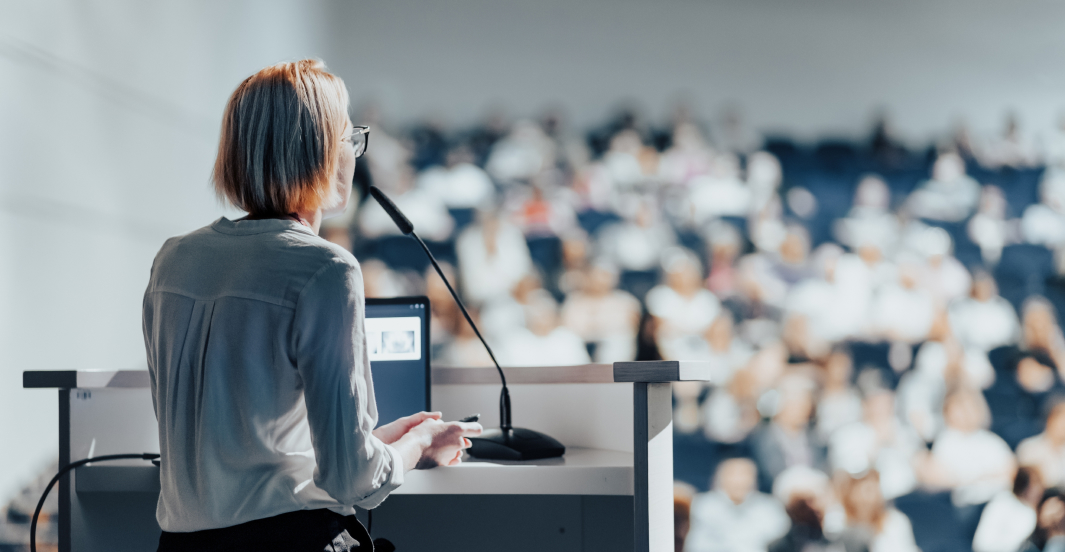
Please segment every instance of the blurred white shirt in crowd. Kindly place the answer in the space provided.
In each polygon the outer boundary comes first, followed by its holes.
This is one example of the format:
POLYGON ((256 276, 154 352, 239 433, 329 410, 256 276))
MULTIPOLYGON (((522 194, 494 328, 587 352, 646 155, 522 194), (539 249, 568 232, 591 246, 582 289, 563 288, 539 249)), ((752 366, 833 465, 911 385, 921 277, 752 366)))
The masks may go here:
POLYGON ((962 506, 982 504, 987 502, 1000 492, 1009 490, 1012 482, 1008 471, 1013 463, 1013 454, 1006 442, 990 431, 981 429, 966 433, 948 427, 936 439, 931 450, 933 459, 943 467, 945 471, 962 483, 953 488, 952 499, 956 506, 962 506))
POLYGON ((658 269, 662 253, 676 241, 673 231, 667 224, 661 223, 643 226, 630 222, 626 222, 611 225, 601 231, 599 238, 599 244, 603 257, 612 262, 622 271, 645 271, 658 269))
POLYGON ((987 301, 980 301, 974 298, 964 298, 954 303, 949 310, 951 326, 956 336, 964 346, 986 352, 1000 346, 1016 343, 1020 336, 1020 325, 1016 311, 1009 302, 1000 296, 996 296, 987 301))
POLYGON ((691 179, 690 185, 689 199, 695 224, 702 225, 716 218, 723 216, 745 216, 750 208, 751 200, 751 193, 747 185, 737 177, 721 177, 710 175, 704 175, 691 179))
POLYGON ((924 443, 913 430, 901 422, 896 422, 893 433, 895 437, 889 442, 881 442, 874 428, 862 421, 844 427, 832 435, 829 441, 829 462, 833 469, 845 471, 853 475, 862 474, 873 468, 879 472, 881 489, 884 499, 889 500, 907 494, 916 488, 918 481, 912 463, 918 452, 924 449, 924 443))
POLYGON ((1022 218, 1021 225, 1022 234, 1027 242, 1052 247, 1065 242, 1065 215, 1044 204, 1035 204, 1026 208, 1022 218))
POLYGON ((649 313, 666 322, 667 328, 662 329, 664 339, 685 335, 699 335, 711 324, 721 311, 720 301, 709 290, 700 289, 692 297, 684 297, 668 286, 660 285, 649 291, 645 299, 649 313))
POLYGON ((921 552, 915 541, 911 522, 908 517, 894 508, 889 508, 886 513, 881 531, 873 537, 869 545, 869 552, 921 552))
MULTIPOLYGON (((426 240, 444 241, 451 235, 454 224, 446 205, 435 194, 419 189, 410 189, 403 193, 390 196, 398 208, 412 221, 419 236, 426 240)), ((385 235, 399 235, 400 231, 392 220, 376 201, 367 201, 361 209, 358 221, 361 232, 368 237, 377 237, 385 235)))
POLYGON ((545 335, 539 336, 524 328, 516 329, 501 339, 498 359, 501 365, 508 366, 562 366, 587 364, 591 362, 583 340, 573 330, 560 326, 545 335))
POLYGON ((932 326, 934 315, 932 296, 925 290, 917 288, 907 288, 897 284, 892 284, 881 289, 874 300, 872 310, 872 324, 877 334, 891 340, 900 340, 908 342, 919 342, 926 338, 932 326))
POLYGON ((450 168, 435 166, 424 171, 418 176, 417 187, 434 195, 449 208, 475 208, 490 205, 495 194, 495 188, 488 174, 480 168, 470 163, 460 163, 450 168))
POLYGON ((1021 501, 1011 491, 1004 491, 999 493, 990 501, 982 512, 974 538, 973 552, 1017 552, 1036 528, 1037 516, 1035 510, 1021 501))
POLYGON ((783 506, 775 497, 752 491, 738 506, 723 492, 717 490, 695 496, 691 508, 691 529, 685 542, 684 552, 764 552, 770 543, 784 535, 790 526, 790 521, 783 506))
POLYGON ((915 217, 953 222, 962 221, 974 212, 979 202, 981 186, 965 173, 964 161, 955 153, 945 153, 938 158, 933 168, 933 178, 921 184, 910 196, 907 201, 909 210, 915 217))
POLYGON ((495 235, 495 251, 489 252, 486 246, 482 225, 473 226, 463 232, 456 242, 456 248, 464 294, 471 302, 482 303, 491 298, 507 295, 513 286, 532 269, 532 262, 526 241, 520 230, 505 222, 500 222, 495 235))

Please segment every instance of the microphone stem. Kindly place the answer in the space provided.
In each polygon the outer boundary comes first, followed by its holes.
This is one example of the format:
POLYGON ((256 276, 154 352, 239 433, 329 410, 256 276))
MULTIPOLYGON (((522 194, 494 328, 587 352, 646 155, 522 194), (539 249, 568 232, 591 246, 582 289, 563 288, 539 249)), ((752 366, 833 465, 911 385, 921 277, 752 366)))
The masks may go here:
POLYGON ((435 270, 442 279, 466 320, 487 351, 499 374, 502 384, 500 399, 500 426, 504 433, 511 429, 510 397, 504 374, 490 347, 479 331, 457 293, 453 288, 434 257, 424 242, 415 232, 411 231, 410 235, 417 241, 426 254, 435 270))

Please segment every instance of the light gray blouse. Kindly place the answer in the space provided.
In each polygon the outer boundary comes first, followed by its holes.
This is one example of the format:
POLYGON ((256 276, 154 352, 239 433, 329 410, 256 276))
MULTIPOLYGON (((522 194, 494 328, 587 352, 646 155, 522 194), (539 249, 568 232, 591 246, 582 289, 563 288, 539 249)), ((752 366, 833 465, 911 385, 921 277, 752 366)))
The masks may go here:
POLYGON ((277 219, 231 221, 223 217, 207 227, 167 241, 155 259, 143 304, 143 328, 161 448, 161 492, 156 516, 163 531, 185 532, 224 527, 298 510, 326 508, 345 515, 353 514, 353 505, 373 509, 403 482, 403 463, 397 451, 372 435, 378 417, 370 372, 364 328, 364 292, 360 266, 349 252, 328 242, 297 222, 277 219))

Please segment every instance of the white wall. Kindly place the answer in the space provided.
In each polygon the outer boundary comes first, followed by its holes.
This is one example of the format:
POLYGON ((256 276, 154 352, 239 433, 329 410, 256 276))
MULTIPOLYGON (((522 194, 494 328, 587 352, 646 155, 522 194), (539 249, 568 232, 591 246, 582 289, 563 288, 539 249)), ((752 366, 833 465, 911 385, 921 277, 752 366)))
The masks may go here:
POLYGON ((141 368, 145 366, 139 307, 152 259, 164 239, 207 224, 223 212, 209 188, 208 178, 216 146, 220 115, 228 95, 240 80, 260 67, 281 60, 323 55, 320 8, 289 2, 183 2, 179 3, 36 1, 0 5, 0 189, 0 406, 0 503, 57 454, 56 392, 20 389, 23 369, 94 369, 141 368))
POLYGON ((454 1, 372 0, 357 2, 236 1, 140 2, 133 0, 0 0, 0 359, 0 501, 54 457, 56 450, 55 392, 21 390, 21 372, 28 369, 143 368, 139 304, 152 258, 164 238, 204 225, 222 213, 207 186, 224 101, 241 78, 272 62, 319 55, 346 79, 356 99, 377 96, 397 120, 432 114, 462 123, 478 117, 488 103, 502 103, 518 114, 533 113, 555 100, 564 103, 579 122, 598 119, 619 99, 638 99, 660 117, 677 91, 688 94, 705 114, 727 100, 740 101, 753 124, 805 133, 852 132, 865 126, 872 106, 889 106, 901 128, 915 137, 938 132, 960 114, 987 128, 997 126, 1003 109, 1016 106, 1030 124, 1045 122, 1065 104, 1065 32, 1065 4, 1048 0, 960 0, 883 2, 751 0, 622 0, 454 1))
POLYGON ((455 1, 385 0, 335 4, 334 35, 348 43, 330 59, 357 96, 378 96, 396 117, 435 113, 453 121, 476 117, 488 102, 500 102, 519 112, 532 112, 557 99, 579 120, 597 119, 619 99, 636 98, 661 118, 678 91, 688 95, 705 115, 713 115, 724 101, 738 101, 754 126, 808 134, 865 130, 875 106, 888 107, 901 131, 916 138, 945 130, 956 117, 968 117, 977 128, 1000 128, 1004 110, 1015 106, 1029 126, 1043 125, 1065 107, 1065 31, 1065 3, 1053 0, 1003 2, 996 0, 894 0, 887 2, 836 0, 543 0, 533 1, 459 0, 455 1))

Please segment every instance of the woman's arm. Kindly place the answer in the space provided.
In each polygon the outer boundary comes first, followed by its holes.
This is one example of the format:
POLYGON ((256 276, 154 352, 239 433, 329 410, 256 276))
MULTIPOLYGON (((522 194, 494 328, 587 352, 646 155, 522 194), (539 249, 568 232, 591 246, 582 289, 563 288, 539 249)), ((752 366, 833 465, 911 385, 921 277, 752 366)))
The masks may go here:
POLYGON ((413 415, 400 418, 388 424, 380 426, 373 431, 373 435, 386 444, 392 445, 412 429, 426 420, 431 419, 440 420, 442 415, 440 412, 421 412, 413 415))

